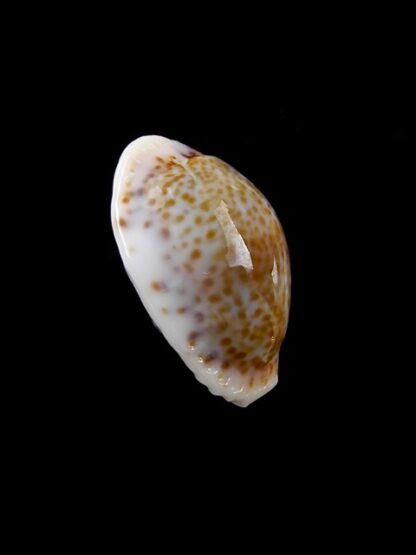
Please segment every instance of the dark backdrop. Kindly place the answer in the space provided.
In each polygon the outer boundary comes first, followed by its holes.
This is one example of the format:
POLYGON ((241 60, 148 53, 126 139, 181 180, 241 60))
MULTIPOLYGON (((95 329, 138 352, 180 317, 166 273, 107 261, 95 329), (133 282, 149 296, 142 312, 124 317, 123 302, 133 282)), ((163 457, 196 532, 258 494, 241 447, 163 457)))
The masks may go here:
MULTIPOLYGON (((113 39, 113 26, 101 27, 98 12, 90 22, 81 16, 69 31, 63 52, 56 52, 58 40, 46 40, 43 53, 24 48, 24 58, 32 56, 30 75, 15 65, 24 78, 17 112, 31 100, 30 112, 38 117, 35 125, 14 126, 42 148, 29 172, 25 149, 16 167, 29 177, 27 187, 41 204, 32 229, 42 231, 38 242, 26 231, 17 251, 24 261, 22 290, 40 306, 17 314, 18 339, 23 327, 28 328, 33 344, 20 343, 15 351, 29 355, 28 378, 17 372, 35 406, 25 420, 24 430, 33 426, 34 447, 24 456, 25 476, 37 455, 51 482, 60 501, 67 499, 60 488, 73 490, 76 517, 84 508, 86 528, 100 507, 111 517, 125 508, 127 526, 135 529, 143 511, 160 527, 151 540, 156 544, 175 515, 181 517, 181 501, 204 527, 195 546, 220 529, 241 539, 278 537, 284 527, 275 510, 280 504, 294 526, 291 541, 306 538, 300 513, 319 519, 318 536, 325 539, 334 519, 345 526, 340 542, 351 534, 351 518, 362 508, 362 529, 369 529, 365 496, 375 505, 394 489, 408 457, 397 455, 413 444, 405 426, 411 421, 413 356, 404 352, 413 346, 413 184, 411 140, 414 136, 410 66, 398 64, 409 46, 399 44, 397 53, 369 37, 369 48, 351 52, 357 38, 351 26, 336 48, 334 36, 324 37, 320 49, 317 28, 311 24, 312 40, 304 40, 295 20, 289 39, 280 46, 275 39, 288 21, 279 15, 241 29, 233 16, 229 25, 222 11, 213 13, 215 21, 198 43, 200 15, 195 8, 179 33, 170 16, 132 19, 133 30, 124 30, 129 13, 123 13, 122 39, 113 39), (292 263, 292 302, 288 331, 281 350, 279 384, 273 391, 244 410, 213 396, 199 384, 149 320, 125 272, 112 236, 110 212, 113 173, 122 149, 142 134, 161 134, 226 160, 254 182, 272 203, 285 229, 292 263), (47 85, 42 87, 41 61, 50 60, 47 85), (224 45, 215 48, 219 23, 223 23, 224 45), (230 533, 227 518, 232 512, 240 518, 230 533), (53 130, 44 129, 45 114, 53 116, 53 130), (147 26, 151 36, 140 43, 139 34, 147 26), (162 19, 173 33, 171 37, 158 27, 162 19), (332 509, 350 507, 348 519, 332 509), (26 256, 27 244, 34 256, 29 267, 26 256), (39 424, 30 417, 41 413, 45 421, 39 424), (388 462, 395 456, 398 463, 394 472, 388 462), (26 323, 26 312, 31 313, 34 325, 26 323), (46 451, 39 439, 45 430, 46 451), (32 284, 35 276, 46 290, 32 284), (52 266, 43 265, 42 254, 52 266)), ((339 22, 322 13, 323 26, 336 36, 339 22)), ((389 37, 388 27, 375 25, 372 17, 367 26, 389 37)), ((178 528, 181 542, 188 534, 187 519, 178 528)), ((17 202, 12 231, 23 220, 17 202)), ((385 517, 401 503, 380 505, 385 517)), ((59 35, 62 27, 54 24, 49 26, 59 35)), ((12 183, 20 184, 20 172, 12 183)))

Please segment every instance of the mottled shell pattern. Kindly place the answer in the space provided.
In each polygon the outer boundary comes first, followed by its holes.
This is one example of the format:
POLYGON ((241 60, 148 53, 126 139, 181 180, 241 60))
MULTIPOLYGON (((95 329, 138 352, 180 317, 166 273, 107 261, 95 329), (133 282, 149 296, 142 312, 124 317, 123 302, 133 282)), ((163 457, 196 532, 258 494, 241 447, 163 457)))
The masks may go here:
POLYGON ((271 205, 254 185, 233 168, 216 157, 204 155, 178 142, 157 136, 146 136, 133 141, 123 152, 115 173, 112 207, 112 221, 115 236, 124 265, 146 309, 167 340, 195 375, 212 393, 241 406, 246 406, 276 386, 279 350, 287 328, 290 294, 290 270, 287 246, 282 228, 271 205))

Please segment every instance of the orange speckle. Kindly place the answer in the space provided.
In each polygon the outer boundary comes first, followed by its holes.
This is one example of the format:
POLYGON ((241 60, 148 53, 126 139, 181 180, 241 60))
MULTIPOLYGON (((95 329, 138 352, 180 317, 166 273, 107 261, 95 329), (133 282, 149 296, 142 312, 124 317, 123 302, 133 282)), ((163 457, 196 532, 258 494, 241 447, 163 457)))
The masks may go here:
POLYGON ((237 295, 234 297, 234 301, 237 307, 238 305, 238 307, 242 306, 242 301, 241 296, 237 295))
POLYGON ((263 311, 262 310, 261 308, 257 308, 254 313, 254 316, 257 317, 261 315, 263 311))
POLYGON ((245 283, 249 281, 249 276, 248 274, 244 269, 243 272, 241 272, 239 276, 241 281, 245 283))
POLYGON ((241 331, 241 335, 244 339, 245 338, 249 335, 250 331, 251 330, 247 327, 246 327, 241 331))
POLYGON ((153 223, 149 220, 148 220, 144 222, 144 228, 149 228, 152 224, 153 223))
POLYGON ((170 233, 169 229, 165 228, 162 228, 161 233, 162 237, 166 239, 168 239, 170 237, 170 233))
POLYGON ((121 198, 121 202, 124 203, 129 203, 130 199, 130 195, 123 195, 121 198))
POLYGON ((193 273, 194 269, 192 265, 188 262, 186 262, 183 264, 183 268, 189 273, 193 273))
POLYGON ((259 357, 255 357, 252 362, 252 363, 255 368, 259 368, 263 366, 264 363, 262 361, 259 357))
POLYGON ((200 258, 201 256, 201 251, 198 249, 194 249, 191 253, 191 259, 195 260, 200 258))
POLYGON ((230 367, 230 363, 227 360, 223 361, 223 362, 221 366, 222 369, 225 370, 229 368, 230 367))
POLYGON ((196 343, 196 340, 199 335, 199 333, 195 331, 192 331, 188 336, 188 343, 190 347, 194 347, 196 343))
POLYGON ((153 282, 152 281, 151 286, 155 291, 159 292, 164 291, 167 289, 166 285, 162 282, 153 282))
POLYGON ((202 239, 200 237, 196 237, 194 240, 194 243, 198 245, 202 243, 202 239))
POLYGON ((232 293, 232 288, 229 286, 225 286, 227 287, 224 287, 223 291, 224 295, 231 295, 232 293))
POLYGON ((185 217, 183 214, 179 214, 181 215, 176 216, 175 221, 178 222, 178 223, 183 221, 185 217))
POLYGON ((177 313, 179 314, 183 314, 186 313, 187 309, 186 307, 180 307, 177 309, 177 313))
POLYGON ((194 298, 195 303, 200 303, 201 301, 201 297, 198 295, 197 294, 194 298))
POLYGON ((123 218, 119 218, 119 226, 121 227, 125 227, 126 225, 126 220, 123 218))
POLYGON ((209 240, 213 239, 216 235, 216 231, 212 229, 211 229, 209 230, 208 230, 206 234, 206 238, 209 240))
POLYGON ((202 281, 204 282, 202 282, 205 287, 211 287, 214 283, 213 279, 209 278, 207 278, 202 281))
POLYGON ((194 220, 196 225, 201 225, 203 220, 201 216, 196 216, 194 220))
POLYGON ((221 297, 220 296, 216 294, 213 294, 208 297, 209 302, 214 304, 218 303, 221 299, 221 297))
POLYGON ((166 202, 166 206, 169 207, 174 206, 176 204, 176 200, 174 199, 170 199, 166 202))
POLYGON ((218 250, 214 253, 213 258, 216 261, 223 261, 225 258, 227 254, 227 247, 226 249, 225 247, 218 250))
POLYGON ((203 359, 203 361, 206 365, 207 364, 211 362, 216 359, 216 355, 214 354, 208 354, 210 355, 206 355, 203 359))
POLYGON ((205 200, 198 206, 202 209, 201 210, 207 211, 209 210, 209 206, 210 202, 209 200, 205 200))
POLYGON ((231 344, 232 342, 231 338, 227 337, 226 337, 222 339, 220 343, 222 344, 220 345, 226 346, 231 344))
POLYGON ((153 198, 149 200, 148 204, 151 206, 155 205, 156 203, 156 199, 153 198))
POLYGON ((169 211, 165 211, 162 215, 162 217, 164 220, 168 220, 170 218, 170 214, 169 211))
POLYGON ((182 199, 186 202, 191 203, 189 204, 194 204, 195 200, 195 197, 189 194, 189 193, 185 193, 182 195, 182 199))

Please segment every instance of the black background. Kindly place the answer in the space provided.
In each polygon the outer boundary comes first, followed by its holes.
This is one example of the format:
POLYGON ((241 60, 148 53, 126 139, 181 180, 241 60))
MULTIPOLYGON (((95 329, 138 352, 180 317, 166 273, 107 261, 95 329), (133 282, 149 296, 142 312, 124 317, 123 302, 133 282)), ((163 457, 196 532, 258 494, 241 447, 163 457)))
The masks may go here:
MULTIPOLYGON (((168 522, 180 512, 182 500, 203 527, 201 538, 209 537, 208 530, 227 529, 228 515, 241 513, 235 534, 257 541, 281 534, 277 509, 281 504, 295 531, 290 542, 303 538, 297 523, 317 517, 321 539, 338 519, 350 536, 350 522, 332 508, 345 508, 345 497, 362 516, 356 527, 368 530, 365 497, 375 505, 397 489, 412 438, 407 430, 412 410, 412 356, 404 353, 413 343, 412 330, 403 315, 412 320, 413 201, 412 194, 413 127, 411 73, 403 55, 410 46, 398 41, 394 52, 388 25, 378 27, 387 38, 384 43, 367 32, 375 22, 362 23, 365 48, 358 44, 356 25, 337 40, 339 23, 322 14, 326 35, 313 25, 307 39, 295 18, 288 39, 279 43, 276 38, 289 23, 284 17, 267 17, 250 6, 246 25, 215 11, 213 25, 204 33, 201 21, 209 17, 190 8, 191 22, 174 28, 170 13, 131 19, 132 30, 126 31, 131 13, 122 13, 122 38, 112 38, 117 23, 101 27, 99 17, 76 17, 59 51, 60 27, 54 25, 42 51, 24 51, 31 71, 24 72, 24 102, 36 123, 16 128, 42 150, 31 167, 29 189, 40 203, 32 229, 41 231, 40 240, 24 235, 34 259, 28 263, 23 243, 17 253, 24 259, 21 288, 38 306, 17 314, 17 331, 27 327, 32 340, 13 351, 29 358, 28 377, 19 371, 17 396, 25 385, 32 401, 23 429, 33 431, 34 444, 25 458, 34 470, 37 457, 62 502, 61 488, 72 489, 76 514, 84 512, 87 528, 100 506, 111 515, 125 508, 127 528, 135 528, 143 509, 153 522, 168 522), (160 134, 222 158, 252 180, 273 204, 286 232, 292 264, 292 302, 288 331, 281 352, 278 387, 244 410, 210 394, 192 375, 151 322, 126 275, 112 235, 110 213, 113 172, 126 144, 143 134, 160 134), (212 502, 217 513, 203 514, 212 502), (49 81, 43 86, 42 61, 49 81), (388 463, 394 456, 398 460, 395 470, 388 463), (53 121, 45 130, 46 115, 53 121), (147 27, 150 37, 140 36, 147 27)), ((188 538, 186 521, 178 531, 188 538)), ((162 526, 153 541, 164 535, 162 526)))

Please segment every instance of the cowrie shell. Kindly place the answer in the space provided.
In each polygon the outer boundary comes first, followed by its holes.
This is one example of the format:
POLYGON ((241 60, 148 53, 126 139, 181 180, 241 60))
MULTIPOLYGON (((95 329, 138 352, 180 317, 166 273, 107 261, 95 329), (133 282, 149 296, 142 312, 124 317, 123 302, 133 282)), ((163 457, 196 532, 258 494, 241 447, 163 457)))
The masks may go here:
POLYGON ((236 404, 245 407, 272 389, 277 383, 279 350, 287 328, 290 296, 290 270, 287 246, 282 228, 271 205, 257 188, 236 170, 216 157, 204 155, 178 142, 157 136, 145 136, 134 141, 123 151, 115 173, 112 206, 112 224, 118 247, 125 267, 146 309, 167 340, 200 382, 207 386, 212 393, 236 404))

